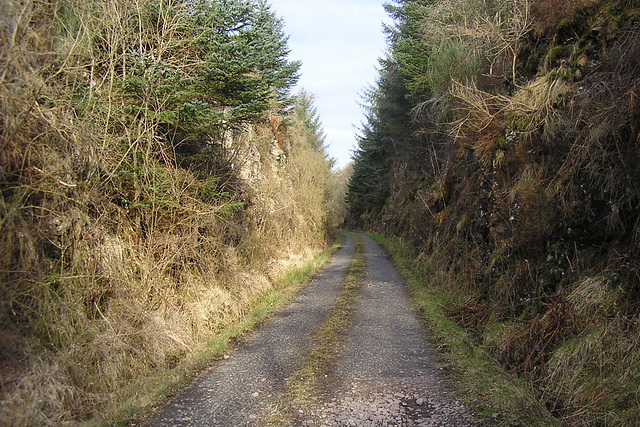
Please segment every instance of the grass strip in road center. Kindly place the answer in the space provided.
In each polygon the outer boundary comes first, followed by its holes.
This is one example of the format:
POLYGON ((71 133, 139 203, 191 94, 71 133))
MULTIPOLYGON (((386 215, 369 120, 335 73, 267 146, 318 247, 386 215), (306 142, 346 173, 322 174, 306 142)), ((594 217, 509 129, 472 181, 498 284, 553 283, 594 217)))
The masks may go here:
POLYGON ((266 424, 272 425, 285 424, 298 414, 297 412, 313 401, 318 399, 329 385, 327 381, 339 353, 344 331, 350 327, 352 323, 354 309, 366 272, 362 239, 361 235, 354 235, 356 250, 343 288, 336 300, 326 319, 311 337, 312 344, 308 354, 299 368, 295 370, 287 382, 287 391, 290 404, 286 410, 279 411, 279 416, 272 416, 266 424))

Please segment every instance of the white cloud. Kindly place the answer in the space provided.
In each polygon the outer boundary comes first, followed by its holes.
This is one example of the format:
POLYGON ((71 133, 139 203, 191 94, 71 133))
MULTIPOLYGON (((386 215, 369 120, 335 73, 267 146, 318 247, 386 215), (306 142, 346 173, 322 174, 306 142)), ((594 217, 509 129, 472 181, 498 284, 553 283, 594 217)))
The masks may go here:
POLYGON ((364 119, 360 105, 362 92, 376 80, 377 59, 383 55, 385 41, 381 23, 389 20, 382 6, 383 0, 270 0, 273 12, 285 20, 285 32, 289 35, 290 59, 303 61, 299 86, 316 96, 315 102, 327 136, 328 153, 337 160, 338 167, 346 165, 350 159, 350 151, 355 147, 355 134, 364 119))

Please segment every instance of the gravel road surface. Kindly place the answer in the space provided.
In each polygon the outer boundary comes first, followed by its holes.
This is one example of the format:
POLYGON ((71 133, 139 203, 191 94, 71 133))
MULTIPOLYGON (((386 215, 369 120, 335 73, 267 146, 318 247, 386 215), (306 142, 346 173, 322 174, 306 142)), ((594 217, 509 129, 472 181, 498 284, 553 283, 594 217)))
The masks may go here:
POLYGON ((385 251, 370 238, 362 235, 366 275, 353 311, 351 326, 342 336, 343 342, 322 386, 315 396, 304 402, 293 401, 287 391, 287 380, 304 360, 311 345, 310 338, 326 318, 342 288, 355 252, 355 243, 352 235, 347 232, 345 244, 290 305, 271 318, 239 346, 229 359, 218 361, 189 388, 160 411, 147 426, 255 426, 270 425, 365 426, 467 426, 476 424, 470 411, 457 399, 442 378, 426 342, 425 332, 411 306, 403 283, 385 251))
POLYGON ((426 334, 411 304, 404 284, 388 255, 378 244, 368 237, 362 235, 367 272, 355 310, 353 325, 347 333, 343 350, 337 359, 332 378, 321 400, 305 410, 291 425, 345 426, 468 426, 477 424, 471 413, 455 395, 443 379, 434 356, 426 345, 426 334))

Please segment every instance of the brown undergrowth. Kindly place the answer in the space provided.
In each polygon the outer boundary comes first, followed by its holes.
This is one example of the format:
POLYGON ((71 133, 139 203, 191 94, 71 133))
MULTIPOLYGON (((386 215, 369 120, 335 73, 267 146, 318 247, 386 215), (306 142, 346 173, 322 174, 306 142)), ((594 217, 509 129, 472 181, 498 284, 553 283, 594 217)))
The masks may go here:
MULTIPOLYGON (((439 242, 433 249, 442 251, 450 262, 439 267, 451 270, 471 269, 471 275, 463 274, 463 289, 473 296, 449 313, 451 317, 476 334, 479 343, 488 349, 503 366, 531 381, 542 402, 563 424, 572 425, 594 422, 631 425, 638 422, 638 362, 637 358, 638 314, 636 229, 637 219, 637 133, 635 101, 639 75, 636 68, 638 24, 630 24, 615 41, 589 31, 589 27, 573 29, 584 37, 566 50, 567 57, 512 96, 501 98, 497 116, 501 118, 502 130, 497 136, 485 133, 495 144, 474 152, 483 166, 468 176, 481 184, 464 187, 458 184, 444 211, 458 225, 455 236, 441 225, 443 236, 453 236, 453 243, 439 242), (455 250, 457 240, 475 242, 471 249, 455 250), (593 44, 610 44, 607 55, 597 52, 593 44), (481 209, 480 215, 463 223, 470 213, 481 209), (490 191, 484 191, 481 180, 488 180, 490 191)), ((608 3, 581 9, 569 26, 594 25, 588 13, 620 13, 623 7, 608 3)), ((555 55, 560 49, 555 45, 548 55, 555 55)))
POLYGON ((304 134, 293 132, 297 117, 279 118, 288 123, 275 128, 267 118, 240 127, 208 129, 210 133, 167 132, 169 106, 193 87, 182 87, 183 93, 170 90, 173 76, 195 78, 201 71, 198 47, 184 38, 188 15, 181 3, 138 0, 90 3, 72 1, 10 0, 0 6, 0 425, 53 425, 95 421, 96 414, 122 416, 121 403, 135 395, 153 390, 130 390, 130 385, 154 373, 171 370, 225 327, 244 318, 254 303, 269 292, 287 272, 306 263, 327 245, 330 207, 326 197, 331 166, 322 150, 308 148, 304 134))
MULTIPOLYGON (((496 83, 492 70, 449 85, 447 122, 418 122, 416 136, 435 135, 433 158, 418 162, 409 150, 394 156, 391 194, 377 216, 369 212, 367 218, 379 230, 402 234, 413 243, 428 286, 444 296, 448 316, 471 333, 476 345, 486 350, 503 367, 528 382, 542 405, 563 425, 637 425, 640 421, 640 367, 638 355, 640 307, 639 238, 640 196, 639 153, 640 11, 636 1, 572 1, 548 7, 552 2, 526 2, 534 11, 520 15, 530 19, 509 52, 515 52, 514 67, 503 75, 503 84, 496 83), (435 158, 446 167, 431 168, 435 158)), ((461 19, 458 24, 462 29, 469 22, 461 19)))

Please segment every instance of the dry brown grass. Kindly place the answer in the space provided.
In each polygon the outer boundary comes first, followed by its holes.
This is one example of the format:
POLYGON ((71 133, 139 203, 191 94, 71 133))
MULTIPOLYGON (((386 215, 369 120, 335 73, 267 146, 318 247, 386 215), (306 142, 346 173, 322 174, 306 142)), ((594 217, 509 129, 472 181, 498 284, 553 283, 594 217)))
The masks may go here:
POLYGON ((566 425, 579 425, 592 420, 600 420, 606 424, 633 425, 637 423, 638 389, 640 385, 638 347, 638 315, 628 318, 619 315, 619 290, 612 290, 611 280, 604 277, 591 277, 579 283, 567 297, 581 333, 567 339, 553 352, 546 365, 545 375, 540 380, 542 396, 557 415, 566 425))
POLYGON ((255 125, 224 137, 230 148, 217 162, 226 167, 206 171, 180 168, 172 145, 163 134, 153 113, 170 101, 169 95, 149 86, 145 97, 136 100, 122 86, 145 58, 161 58, 168 69, 197 74, 201 64, 181 33, 185 12, 180 2, 164 1, 158 25, 145 25, 153 16, 145 0, 90 3, 72 1, 10 0, 0 4, 0 290, 0 375, 0 425, 57 425, 68 422, 93 422, 99 412, 122 417, 122 402, 138 392, 153 394, 153 389, 130 390, 142 377, 172 369, 226 326, 245 317, 252 304, 272 288, 285 273, 311 259, 326 243, 328 208, 324 191, 329 177, 325 157, 305 148, 299 134, 284 135, 282 126, 255 125), (129 31, 134 18, 139 20, 141 32, 129 31), (291 147, 283 156, 274 148, 291 147), (135 47, 143 56, 129 54, 135 47))
POLYGON ((548 33, 552 33, 556 31, 558 25, 562 21, 572 17, 579 10, 586 7, 602 4, 604 0, 568 0, 560 2, 552 0, 537 0, 532 3, 532 13, 535 19, 535 31, 541 35, 548 33))

